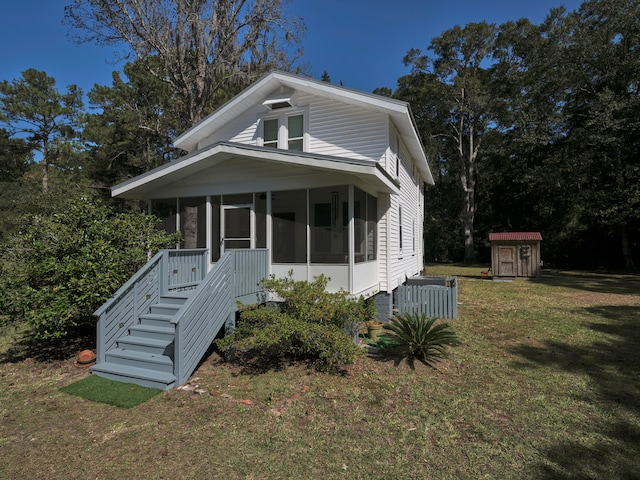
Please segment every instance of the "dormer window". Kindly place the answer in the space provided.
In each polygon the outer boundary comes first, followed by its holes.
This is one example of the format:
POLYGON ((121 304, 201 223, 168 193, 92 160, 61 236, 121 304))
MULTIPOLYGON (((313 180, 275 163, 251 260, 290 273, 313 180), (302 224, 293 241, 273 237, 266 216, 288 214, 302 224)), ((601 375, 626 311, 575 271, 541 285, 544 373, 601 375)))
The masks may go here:
POLYGON ((303 119, 303 115, 288 116, 288 150, 303 151, 304 138, 303 119))
POLYGON ((264 125, 263 146, 277 148, 278 146, 278 132, 279 128, 278 121, 278 117, 277 118, 264 120, 264 125))
POLYGON ((261 136, 262 146, 286 150, 299 151, 305 151, 305 132, 307 128, 306 121, 306 114, 297 109, 289 112, 280 112, 279 115, 270 114, 261 120, 262 127, 261 136))

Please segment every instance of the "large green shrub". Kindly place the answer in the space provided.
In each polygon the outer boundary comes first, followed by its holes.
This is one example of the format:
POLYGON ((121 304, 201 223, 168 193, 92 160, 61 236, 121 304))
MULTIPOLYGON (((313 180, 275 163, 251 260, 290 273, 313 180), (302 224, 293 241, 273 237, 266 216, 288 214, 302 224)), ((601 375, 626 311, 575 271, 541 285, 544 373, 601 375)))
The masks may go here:
POLYGON ((294 281, 291 276, 279 279, 272 277, 261 282, 267 290, 276 295, 279 301, 274 305, 269 304, 245 307, 241 310, 238 328, 232 333, 217 341, 218 347, 224 350, 232 350, 236 359, 260 369, 277 368, 291 361, 309 361, 321 370, 335 370, 341 365, 351 363, 360 351, 352 340, 353 329, 373 315, 371 301, 349 299, 344 291, 332 293, 326 291, 328 279, 321 275, 312 282, 294 281))
POLYGON ((73 328, 95 324, 92 313, 147 261, 148 252, 176 244, 177 238, 157 229, 158 221, 155 217, 132 213, 119 213, 102 204, 87 198, 71 199, 63 211, 47 215, 35 214, 24 216, 21 220, 20 231, 14 235, 0 257, 0 297, 0 307, 3 314, 8 314, 12 321, 26 320, 34 329, 37 338, 64 338, 73 328))

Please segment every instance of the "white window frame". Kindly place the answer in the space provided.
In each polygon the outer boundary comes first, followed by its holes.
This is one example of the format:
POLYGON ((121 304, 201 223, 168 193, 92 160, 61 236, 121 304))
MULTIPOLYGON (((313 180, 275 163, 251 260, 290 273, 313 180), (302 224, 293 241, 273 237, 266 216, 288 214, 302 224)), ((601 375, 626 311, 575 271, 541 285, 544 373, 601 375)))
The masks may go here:
POLYGON ((398 243, 399 259, 403 259, 403 231, 402 204, 398 204, 398 243))
POLYGON ((258 120, 258 136, 257 140, 258 146, 264 146, 264 129, 265 121, 278 119, 278 134, 277 149, 288 150, 289 141, 288 130, 288 118, 301 115, 303 118, 303 147, 302 152, 308 152, 309 134, 309 120, 308 108, 292 107, 294 108, 286 108, 260 116, 258 120))
POLYGON ((395 158, 396 162, 395 167, 395 176, 398 180, 400 178, 401 166, 401 154, 400 156, 401 145, 400 136, 398 131, 396 128, 395 133, 394 140, 395 158))

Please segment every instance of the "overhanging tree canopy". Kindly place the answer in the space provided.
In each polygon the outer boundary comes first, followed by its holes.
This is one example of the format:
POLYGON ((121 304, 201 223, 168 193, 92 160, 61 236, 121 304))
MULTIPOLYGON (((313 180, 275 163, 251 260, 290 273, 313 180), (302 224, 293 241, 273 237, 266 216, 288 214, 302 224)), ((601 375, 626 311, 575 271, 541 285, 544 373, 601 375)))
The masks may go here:
POLYGON ((123 0, 115 2, 111 0, 74 0, 65 10, 65 20, 74 30, 76 40, 96 42, 103 45, 128 46, 125 56, 140 59, 156 56, 160 61, 158 65, 147 64, 150 72, 158 78, 169 83, 181 97, 182 107, 191 125, 205 117, 211 107, 211 100, 217 91, 235 84, 244 86, 268 69, 276 68, 290 70, 299 51, 295 48, 304 27, 300 19, 287 17, 282 0, 123 0))

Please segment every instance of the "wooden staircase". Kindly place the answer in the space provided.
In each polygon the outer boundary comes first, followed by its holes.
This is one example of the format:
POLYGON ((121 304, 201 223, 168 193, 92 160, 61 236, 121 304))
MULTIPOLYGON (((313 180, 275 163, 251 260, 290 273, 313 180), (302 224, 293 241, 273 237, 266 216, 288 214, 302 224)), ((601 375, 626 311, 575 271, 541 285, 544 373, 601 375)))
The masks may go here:
POLYGON ((161 296, 158 303, 151 305, 148 312, 140 315, 137 322, 128 328, 128 332, 116 341, 116 345, 105 353, 105 361, 94 365, 91 370, 95 374, 118 381, 134 383, 139 385, 167 390, 175 386, 176 377, 174 373, 174 353, 176 317, 181 307, 190 297, 187 291, 161 296))
POLYGON ((264 301, 264 294, 259 286, 260 281, 268 277, 269 267, 269 255, 266 249, 228 250, 211 269, 207 268, 208 252, 204 249, 188 250, 167 250, 159 252, 106 302, 94 313, 98 317, 97 332, 97 363, 90 368, 93 374, 111 379, 166 390, 186 382, 221 329, 236 317, 237 302, 248 304, 264 301))

